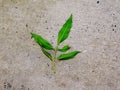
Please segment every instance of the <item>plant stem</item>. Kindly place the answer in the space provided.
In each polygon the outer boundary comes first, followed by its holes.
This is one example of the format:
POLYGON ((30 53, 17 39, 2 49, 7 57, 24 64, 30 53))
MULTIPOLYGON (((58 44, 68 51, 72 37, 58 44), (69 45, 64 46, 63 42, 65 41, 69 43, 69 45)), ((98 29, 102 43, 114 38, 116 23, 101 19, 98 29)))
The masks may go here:
POLYGON ((56 72, 56 66, 55 59, 53 57, 52 65, 52 69, 55 74, 56 72))
POLYGON ((56 72, 56 63, 57 57, 56 56, 58 48, 58 45, 57 45, 54 50, 54 56, 52 60, 52 69, 55 74, 56 72))

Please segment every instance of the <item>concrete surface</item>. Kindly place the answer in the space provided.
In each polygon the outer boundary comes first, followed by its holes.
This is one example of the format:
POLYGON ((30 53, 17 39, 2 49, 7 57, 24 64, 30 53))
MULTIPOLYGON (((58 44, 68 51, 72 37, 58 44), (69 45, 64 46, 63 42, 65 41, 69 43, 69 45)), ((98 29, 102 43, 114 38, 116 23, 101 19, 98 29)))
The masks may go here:
POLYGON ((120 90, 120 0, 61 0, 0 0, 0 90, 120 90), (33 39, 31 39, 30 32, 33 32, 41 35, 50 41, 54 46, 57 38, 57 33, 65 21, 70 15, 72 13, 73 15, 73 27, 69 37, 61 46, 64 44, 70 44, 73 50, 79 50, 84 51, 73 59, 68 61, 57 62, 57 74, 54 75, 51 69, 51 62, 44 56, 40 50, 39 46, 35 43, 33 39))

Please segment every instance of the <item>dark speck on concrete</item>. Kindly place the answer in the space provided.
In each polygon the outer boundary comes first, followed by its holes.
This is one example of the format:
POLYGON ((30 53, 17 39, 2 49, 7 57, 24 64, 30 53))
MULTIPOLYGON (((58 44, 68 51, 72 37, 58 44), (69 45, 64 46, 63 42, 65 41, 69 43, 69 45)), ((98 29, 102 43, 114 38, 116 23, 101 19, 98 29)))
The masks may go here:
POLYGON ((25 90, 25 86, 23 85, 21 85, 21 90, 25 90))
POLYGON ((47 20, 44 22, 47 23, 47 20))
POLYGON ((18 7, 14 7, 17 9, 18 9, 18 7))
POLYGON ((48 29, 48 28, 49 27, 45 28, 48 29))
POLYGON ((28 27, 28 24, 26 24, 26 27, 28 27))
POLYGON ((24 85, 21 85, 21 87, 24 87, 24 85))
POLYGON ((97 4, 99 4, 99 1, 97 1, 97 4))
POLYGON ((12 88, 12 85, 10 83, 6 82, 4 82, 4 88, 8 89, 12 88))
POLYGON ((34 43, 33 45, 35 45, 34 43))
POLYGON ((87 30, 84 31, 87 32, 87 30))
POLYGON ((8 87, 11 88, 13 86, 9 83, 8 82, 8 87))
POLYGON ((47 63, 48 68, 49 66, 49 64, 47 63))
POLYGON ((112 24, 112 27, 117 27, 117 26, 112 24))
POLYGON ((111 15, 116 15, 114 13, 111 15))
POLYGON ((114 29, 111 30, 114 31, 114 29))
POLYGON ((4 84, 4 88, 6 88, 7 87, 5 82, 4 84))
POLYGON ((40 59, 42 57, 37 57, 40 59))
POLYGON ((116 33, 117 31, 114 29, 111 30, 116 33))
POLYGON ((1 28, 4 29, 5 29, 5 27, 1 28))

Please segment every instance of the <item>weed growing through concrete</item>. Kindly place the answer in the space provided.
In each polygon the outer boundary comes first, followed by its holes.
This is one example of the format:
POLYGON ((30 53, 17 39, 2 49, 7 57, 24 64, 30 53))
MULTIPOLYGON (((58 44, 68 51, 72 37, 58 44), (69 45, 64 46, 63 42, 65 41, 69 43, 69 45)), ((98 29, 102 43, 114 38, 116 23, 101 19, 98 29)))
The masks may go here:
POLYGON ((70 15, 70 16, 62 27, 58 33, 58 37, 56 47, 53 47, 51 43, 50 43, 41 36, 33 33, 31 33, 32 37, 33 37, 37 44, 39 44, 39 46, 40 46, 43 53, 51 60, 52 64, 52 69, 55 74, 56 72, 56 60, 68 60, 73 58, 79 53, 81 52, 79 51, 75 51, 67 53, 64 53, 65 52, 69 50, 70 48, 70 46, 68 45, 66 45, 61 48, 59 48, 60 44, 65 40, 68 38, 70 31, 72 27, 72 15, 70 15), (51 50, 54 51, 54 55, 52 55, 48 52, 51 50), (64 54, 62 54, 58 56, 57 57, 57 53, 58 51, 63 53, 64 54))

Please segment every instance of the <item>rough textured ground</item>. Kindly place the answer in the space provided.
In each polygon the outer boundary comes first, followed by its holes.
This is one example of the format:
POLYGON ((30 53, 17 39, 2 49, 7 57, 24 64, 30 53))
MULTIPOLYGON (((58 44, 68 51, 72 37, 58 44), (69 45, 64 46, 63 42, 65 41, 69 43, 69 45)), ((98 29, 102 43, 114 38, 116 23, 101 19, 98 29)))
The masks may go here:
POLYGON ((120 90, 120 0, 61 0, 0 0, 0 90, 120 90), (33 32, 41 35, 50 41, 54 46, 57 38, 57 34, 59 30, 71 13, 73 14, 73 26, 69 38, 61 46, 64 44, 70 44, 73 50, 80 50, 83 52, 73 59, 68 61, 57 62, 57 72, 55 76, 51 70, 51 62, 44 56, 40 50, 39 46, 35 43, 33 39, 31 39, 30 32, 33 32))

